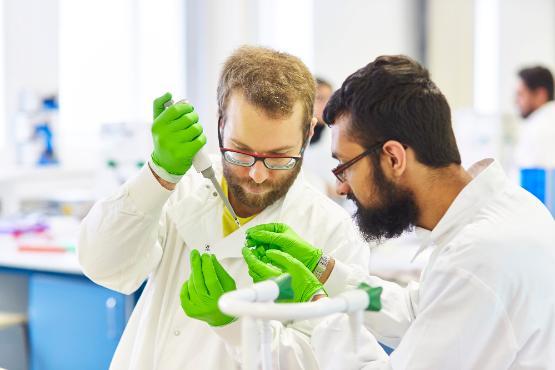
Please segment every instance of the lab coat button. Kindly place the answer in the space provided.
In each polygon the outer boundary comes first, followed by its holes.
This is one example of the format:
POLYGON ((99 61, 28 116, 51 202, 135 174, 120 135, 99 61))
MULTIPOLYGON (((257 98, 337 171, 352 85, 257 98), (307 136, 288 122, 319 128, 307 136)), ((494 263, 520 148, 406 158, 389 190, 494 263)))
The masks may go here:
POLYGON ((218 193, 217 195, 217 192, 213 192, 212 195, 215 197, 217 197, 218 193))
POLYGON ((174 333, 175 336, 179 336, 180 335, 180 331, 179 330, 175 330, 174 333))

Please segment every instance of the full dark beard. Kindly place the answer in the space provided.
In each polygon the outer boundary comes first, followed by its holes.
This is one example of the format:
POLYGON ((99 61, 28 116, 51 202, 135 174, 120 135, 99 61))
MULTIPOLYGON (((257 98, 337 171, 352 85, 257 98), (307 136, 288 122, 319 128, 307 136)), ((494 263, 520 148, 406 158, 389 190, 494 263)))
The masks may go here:
POLYGON ((223 171, 224 176, 228 184, 228 189, 236 200, 245 206, 252 209, 256 209, 260 211, 271 205, 284 196, 288 191, 294 182, 301 168, 302 160, 297 162, 296 166, 290 170, 281 170, 287 172, 289 175, 278 181, 269 182, 268 180, 261 184, 255 183, 250 177, 244 178, 235 176, 230 169, 231 164, 229 164, 222 159, 223 171), (252 188, 258 187, 264 189, 272 189, 264 194, 257 194, 246 192, 242 186, 247 185, 252 188))
POLYGON ((357 207, 354 217, 363 236, 366 241, 375 241, 380 242, 386 239, 396 238, 406 231, 412 230, 417 221, 419 210, 412 192, 397 186, 386 178, 378 162, 374 169, 374 188, 376 192, 376 199, 379 199, 380 204, 376 206, 368 207, 363 206, 357 198, 351 193, 347 194, 347 198, 353 201, 357 207))

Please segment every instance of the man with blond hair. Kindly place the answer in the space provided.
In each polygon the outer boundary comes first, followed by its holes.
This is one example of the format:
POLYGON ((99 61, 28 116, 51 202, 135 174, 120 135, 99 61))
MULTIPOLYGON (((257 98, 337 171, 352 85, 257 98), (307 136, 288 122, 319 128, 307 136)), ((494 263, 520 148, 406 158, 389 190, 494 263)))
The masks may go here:
MULTIPOLYGON (((250 275, 241 252, 245 242, 244 229, 269 222, 284 222, 296 225, 296 231, 313 244, 321 246, 322 252, 311 256, 314 274, 308 277, 316 288, 294 296, 296 302, 306 301, 321 293, 319 281, 326 281, 324 288, 330 296, 355 284, 342 269, 336 268, 331 276, 322 275, 330 261, 337 261, 365 271, 368 264, 368 250, 357 234, 346 212, 304 182, 301 170, 303 154, 314 131, 316 120, 313 116, 315 83, 306 66, 296 57, 269 49, 257 47, 242 47, 235 51, 224 64, 218 86, 218 135, 222 163, 213 161, 216 173, 243 227, 239 228, 208 181, 190 168, 194 156, 206 142, 198 116, 190 104, 183 103, 164 108, 172 97, 169 93, 155 100, 152 130, 154 149, 148 164, 113 196, 97 203, 83 221, 78 249, 79 259, 85 274, 99 284, 124 293, 132 293, 147 279, 147 284, 126 328, 111 365, 112 370, 193 369, 239 369, 241 356, 240 319, 227 316, 218 309, 217 300, 225 292, 250 285, 259 278, 250 275)), ((318 369, 310 343, 311 326, 308 322, 284 324, 272 321, 274 369, 318 369)))

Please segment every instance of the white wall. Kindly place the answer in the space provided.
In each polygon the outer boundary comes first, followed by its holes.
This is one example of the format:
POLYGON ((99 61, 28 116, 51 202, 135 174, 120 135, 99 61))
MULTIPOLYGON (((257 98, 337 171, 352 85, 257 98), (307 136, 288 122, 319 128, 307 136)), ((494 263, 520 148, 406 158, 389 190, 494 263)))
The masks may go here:
POLYGON ((475 73, 473 77, 474 103, 474 109, 481 114, 497 114, 499 111, 499 103, 500 99, 499 92, 499 57, 500 27, 499 0, 476 0, 473 2, 475 18, 474 27, 474 41, 473 39, 475 73))
POLYGON ((344 0, 339 2, 334 0, 316 0, 314 4, 314 72, 329 80, 337 89, 347 76, 370 62, 378 56, 384 54, 405 54, 414 58, 418 58, 417 45, 418 41, 417 22, 417 1, 397 0, 344 0))
MULTIPOLYGON (((159 0, 154 3, 146 0, 104 0, 88 1, 60 0, 60 124, 62 137, 61 158, 65 165, 94 165, 98 163, 100 142, 99 133, 101 124, 122 122, 143 124, 145 132, 149 130, 152 119, 152 99, 170 90, 180 97, 184 94, 185 81, 183 8, 181 0, 159 0)), ((150 148, 144 148, 145 158, 149 155, 150 148)))
MULTIPOLYGON (((14 119, 19 106, 21 97, 24 92, 43 94, 58 93, 58 0, 2 0, 3 12, 0 25, 2 40, 0 44, 4 44, 3 64, 4 82, 4 98, 0 104, 4 103, 6 125, 2 128, 5 128, 7 143, 12 145, 15 128, 14 119)), ((14 154, 11 146, 5 155, 14 154)))
POLYGON ((474 37, 474 26, 473 1, 465 0, 428 0, 427 17, 427 55, 428 67, 432 79, 447 98, 452 109, 465 108, 471 107, 473 103, 473 86, 472 82, 474 72, 473 59, 474 37))
POLYGON ((514 104, 514 97, 518 70, 526 66, 541 64, 551 69, 555 74, 555 2, 551 0, 475 0, 476 14, 475 60, 476 72, 474 81, 475 99, 474 106, 478 112, 490 114, 507 114, 516 115, 516 108, 514 104))
POLYGON ((4 38, 5 38, 4 15, 4 2, 0 0, 0 155, 5 157, 5 152, 7 151, 5 147, 6 143, 6 121, 7 117, 5 109, 5 70, 4 66, 5 60, 4 61, 5 55, 4 49, 5 45, 4 38))
POLYGON ((319 5, 319 0, 264 0, 259 3, 258 20, 258 35, 257 39, 258 43, 283 51, 290 53, 300 58, 307 66, 310 70, 314 68, 314 57, 315 53, 314 46, 314 24, 316 15, 314 11, 319 5))
POLYGON ((517 79, 516 74, 521 67, 537 64, 543 64, 555 74, 555 1, 551 0, 499 0, 500 27, 499 32, 500 37, 499 46, 499 108, 501 112, 515 112, 514 99, 514 93, 517 79))

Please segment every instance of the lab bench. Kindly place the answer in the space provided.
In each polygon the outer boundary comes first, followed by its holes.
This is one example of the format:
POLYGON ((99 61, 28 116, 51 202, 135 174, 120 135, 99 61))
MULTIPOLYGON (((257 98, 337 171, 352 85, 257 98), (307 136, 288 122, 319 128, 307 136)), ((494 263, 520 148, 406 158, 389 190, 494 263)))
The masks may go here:
MULTIPOLYGON (((7 348, 10 352, 5 354, 0 347, 0 365, 12 369, 51 370, 91 370, 108 369, 111 359, 131 313, 136 300, 135 295, 124 295, 96 285, 82 274, 75 252, 22 252, 7 238, 0 239, 0 311, 13 311, 18 304, 27 316, 28 322, 22 333, 11 332, 7 348), (14 349, 23 349, 21 353, 27 352, 24 359, 13 359, 18 353, 14 349), (13 366, 3 363, 12 361, 13 366), (11 290, 9 284, 15 285, 11 290)), ((0 331, 0 344, 6 340, 0 331)))

